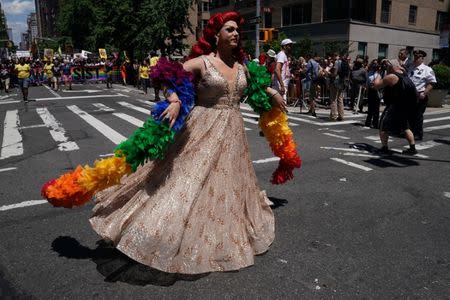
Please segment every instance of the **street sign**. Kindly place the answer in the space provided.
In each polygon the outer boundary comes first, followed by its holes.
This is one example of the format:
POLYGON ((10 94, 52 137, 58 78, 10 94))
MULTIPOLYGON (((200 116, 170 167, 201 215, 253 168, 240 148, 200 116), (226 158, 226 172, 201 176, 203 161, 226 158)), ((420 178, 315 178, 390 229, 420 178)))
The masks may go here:
POLYGON ((260 24, 262 23, 262 19, 260 15, 259 17, 255 17, 247 19, 247 24, 260 24))

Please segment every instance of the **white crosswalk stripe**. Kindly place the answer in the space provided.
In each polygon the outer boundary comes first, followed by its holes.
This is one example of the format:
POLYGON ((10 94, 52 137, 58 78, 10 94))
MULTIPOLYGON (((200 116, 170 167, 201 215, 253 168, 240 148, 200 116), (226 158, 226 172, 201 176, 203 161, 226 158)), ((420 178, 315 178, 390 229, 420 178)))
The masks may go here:
MULTIPOLYGON (((132 130, 143 125, 145 121, 151 114, 151 108, 157 104, 143 99, 130 98, 123 101, 114 99, 103 102, 86 103, 82 104, 82 108, 75 105, 67 105, 66 108, 90 125, 88 128, 92 128, 99 132, 107 139, 117 145, 127 138, 121 132, 128 132, 127 127, 123 127, 125 122, 113 122, 110 118, 116 118, 124 121, 129 125, 133 126, 132 130), (118 130, 116 126, 123 126, 118 130)), ((59 151, 72 151, 80 149, 78 144, 69 140, 69 136, 58 119, 58 115, 53 115, 50 111, 51 107, 39 107, 35 111, 44 123, 21 126, 18 110, 7 110, 4 122, 0 158, 1 159, 23 155, 24 147, 23 131, 33 128, 37 130, 48 130, 51 137, 57 143, 59 151)), ((309 124, 316 126, 318 131, 324 136, 328 136, 330 141, 347 140, 354 139, 348 127, 334 127, 334 125, 347 125, 361 122, 357 120, 347 120, 343 122, 330 122, 326 119, 314 118, 308 115, 288 113, 289 125, 292 127, 305 126, 309 124)), ((443 113, 432 112, 424 116, 425 132, 435 132, 450 128, 450 110, 443 113), (425 126, 432 123, 434 126, 425 126)), ((258 124, 259 115, 252 112, 251 108, 245 105, 241 105, 241 111, 246 131, 259 131, 258 124)), ((365 157, 370 158, 377 158, 381 156, 368 152, 358 152, 344 148, 333 148, 342 150, 339 154, 349 158, 365 157)), ((416 147, 419 151, 431 149, 444 144, 441 142, 432 140, 421 143, 417 143, 416 147)), ((371 129, 372 135, 365 136, 364 139, 370 140, 369 144, 380 143, 379 136, 371 129)), ((427 158, 428 156, 421 153, 417 157, 427 158)), ((390 137, 390 143, 395 141, 390 137)), ((342 161, 334 160, 338 162, 343 163, 342 161)), ((442 135, 438 138, 442 139, 442 135)))
POLYGON ((20 124, 18 110, 8 110, 5 117, 4 124, 3 138, 1 150, 0 155, 0 159, 5 159, 14 156, 19 156, 23 154, 24 148, 23 150, 22 136, 19 130, 20 124))

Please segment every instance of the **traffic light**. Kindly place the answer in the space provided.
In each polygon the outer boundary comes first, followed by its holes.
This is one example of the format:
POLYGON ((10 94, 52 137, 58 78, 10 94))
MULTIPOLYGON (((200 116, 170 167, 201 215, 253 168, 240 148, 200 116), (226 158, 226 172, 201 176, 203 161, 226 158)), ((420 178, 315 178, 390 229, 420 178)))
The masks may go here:
POLYGON ((278 39, 278 30, 276 30, 273 28, 263 28, 261 29, 260 30, 260 34, 259 41, 265 43, 278 39))

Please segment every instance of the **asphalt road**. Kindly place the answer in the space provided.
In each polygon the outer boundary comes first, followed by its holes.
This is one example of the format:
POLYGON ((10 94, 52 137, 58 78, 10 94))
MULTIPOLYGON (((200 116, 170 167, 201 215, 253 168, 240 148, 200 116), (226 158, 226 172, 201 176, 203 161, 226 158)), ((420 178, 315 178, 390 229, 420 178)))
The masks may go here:
MULTIPOLYGON (((348 114, 345 123, 328 123, 325 110, 320 111, 318 119, 298 113, 298 108, 288 113, 304 164, 293 181, 281 186, 274 186, 269 183, 270 176, 277 164, 264 138, 260 137, 253 113, 243 104, 242 111, 256 171, 261 186, 275 203, 276 239, 268 252, 256 258, 255 265, 237 272, 214 273, 203 276, 173 276, 159 273, 132 262, 107 245, 103 245, 88 223, 92 205, 70 210, 54 208, 42 201, 40 188, 44 182, 80 164, 86 164, 111 153, 118 140, 131 134, 146 117, 151 106, 149 98, 131 88, 118 85, 108 91, 104 85, 75 85, 73 91, 54 93, 43 87, 30 88, 30 98, 39 100, 24 105, 16 91, 0 94, 0 143, 0 299, 181 299, 307 299, 311 298, 344 299, 444 299, 450 296, 450 107, 427 110, 424 141, 418 143, 419 155, 411 157, 397 154, 381 157, 372 151, 379 147, 376 130, 362 127, 361 122, 365 116, 348 114)), ((390 146, 401 151, 406 144, 405 140, 395 137, 390 146)))

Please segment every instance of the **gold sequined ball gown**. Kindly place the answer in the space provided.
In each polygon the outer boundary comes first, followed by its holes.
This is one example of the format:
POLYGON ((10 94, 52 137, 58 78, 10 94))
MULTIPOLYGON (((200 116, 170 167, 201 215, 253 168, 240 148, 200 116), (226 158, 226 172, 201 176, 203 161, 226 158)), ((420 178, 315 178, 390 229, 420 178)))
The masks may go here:
POLYGON ((164 160, 147 163, 117 185, 98 194, 90 222, 94 230, 104 238, 112 241, 117 249, 136 261, 165 272, 189 274, 236 270, 253 264, 255 255, 266 251, 274 239, 274 216, 268 204, 265 192, 260 190, 250 156, 242 117, 239 110, 239 101, 247 84, 244 68, 239 65, 235 82, 229 83, 206 56, 202 56, 205 66, 205 74, 197 86, 197 100, 186 122, 186 126, 178 133, 164 160))

